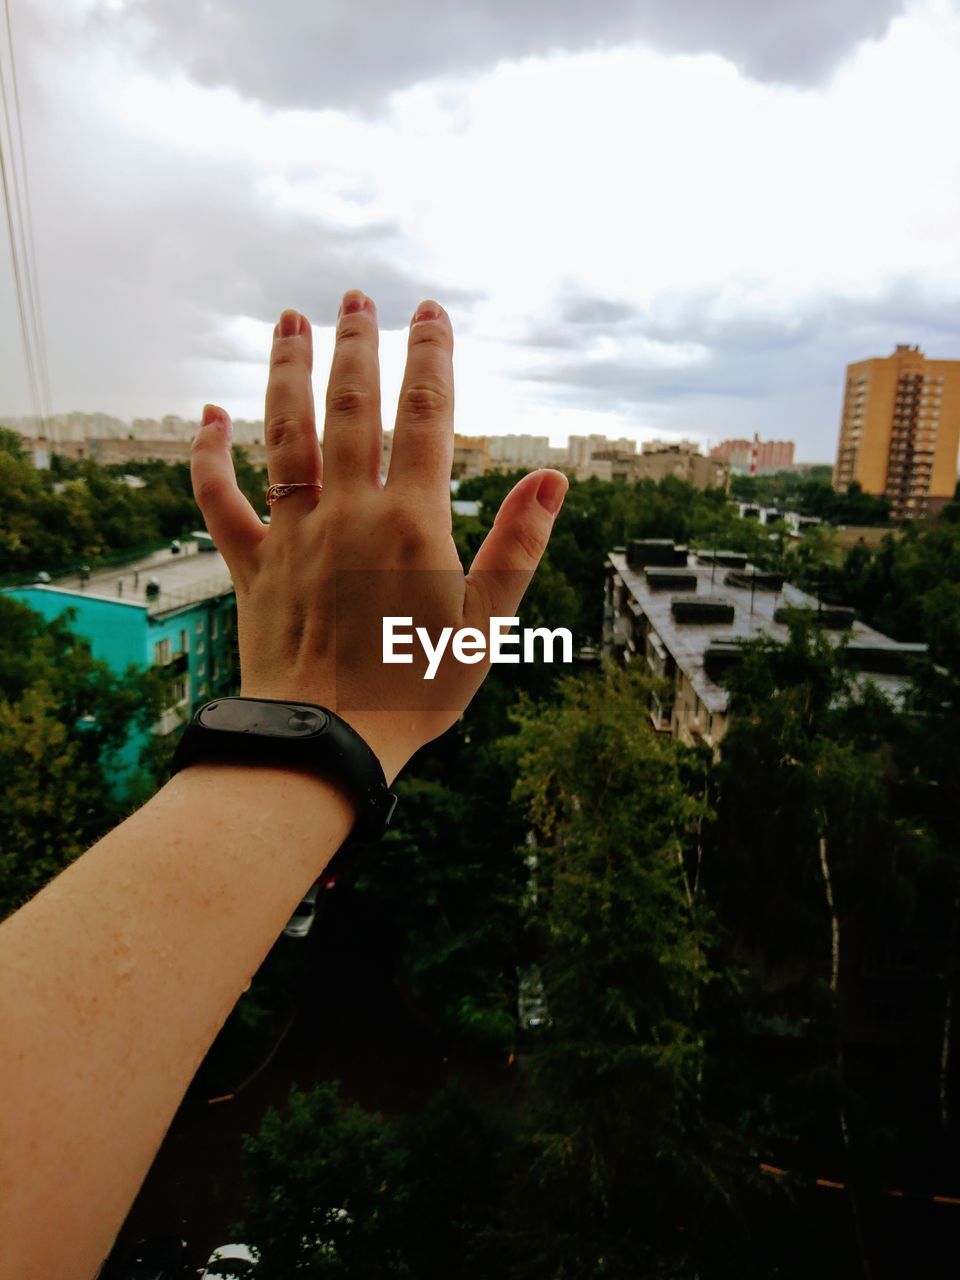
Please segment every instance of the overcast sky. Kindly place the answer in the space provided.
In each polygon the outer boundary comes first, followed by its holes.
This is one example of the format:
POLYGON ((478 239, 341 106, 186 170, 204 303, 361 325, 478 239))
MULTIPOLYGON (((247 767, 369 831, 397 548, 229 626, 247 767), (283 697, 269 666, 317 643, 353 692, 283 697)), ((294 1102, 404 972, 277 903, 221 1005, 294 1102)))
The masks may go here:
MULTIPOLYGON (((458 429, 469 434, 527 431, 563 442, 569 433, 694 436, 704 441, 751 434, 796 440, 800 459, 833 460, 844 364, 916 341, 931 355, 960 359, 960 6, 951 0, 499 0, 441 4, 439 0, 205 0, 11 0, 54 409, 197 417, 205 399, 222 403, 237 417, 260 417, 270 330, 283 306, 301 308, 317 328, 318 392, 322 392, 340 293, 362 287, 380 306, 385 394, 399 386, 406 324, 419 298, 436 295, 451 311, 457 335, 458 429)), ((30 413, 7 248, 0 253, 0 413, 30 413)))

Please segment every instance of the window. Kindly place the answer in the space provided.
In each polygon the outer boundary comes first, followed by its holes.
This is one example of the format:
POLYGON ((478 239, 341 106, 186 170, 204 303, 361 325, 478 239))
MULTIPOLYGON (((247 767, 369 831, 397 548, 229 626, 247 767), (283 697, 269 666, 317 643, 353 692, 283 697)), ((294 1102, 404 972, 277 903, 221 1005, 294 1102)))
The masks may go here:
POLYGON ((178 705, 186 702, 188 697, 188 682, 184 677, 175 681, 173 687, 175 700, 178 705))
POLYGON ((200 655, 204 654, 205 645, 203 640, 200 640, 197 645, 197 654, 200 655))
POLYGON ((204 626, 202 618, 197 621, 196 626, 196 633, 198 636, 202 636, 204 626))
POLYGON ((187 652, 189 649, 189 632, 184 628, 180 633, 179 652, 187 652))
POLYGON ((219 679, 220 674, 219 663, 217 658, 213 656, 210 666, 211 679, 215 681, 219 679))
POLYGON ((165 665, 170 661, 171 653, 169 637, 156 642, 154 646, 154 659, 156 665, 165 665))
POLYGON ((219 620, 218 616, 215 612, 211 617, 210 624, 210 636, 211 640, 215 640, 219 634, 219 620))

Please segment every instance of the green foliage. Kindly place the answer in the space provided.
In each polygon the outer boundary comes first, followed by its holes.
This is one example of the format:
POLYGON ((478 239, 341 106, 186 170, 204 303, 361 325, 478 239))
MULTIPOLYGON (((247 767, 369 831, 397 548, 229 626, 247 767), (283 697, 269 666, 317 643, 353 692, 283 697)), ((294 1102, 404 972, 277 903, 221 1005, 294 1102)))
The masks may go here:
POLYGON ((342 1102, 337 1084, 326 1082, 306 1094, 292 1090, 283 1116, 271 1108, 256 1135, 245 1139, 244 1150, 249 1193, 238 1235, 253 1244, 261 1254, 256 1274, 266 1280, 287 1280, 291 1276, 386 1280, 395 1277, 416 1277, 420 1280, 486 1280, 500 1274, 494 1240, 503 1184, 502 1169, 512 1150, 510 1126, 494 1111, 452 1083, 398 1123, 342 1102))
MULTIPOLYGON (((119 553, 140 553, 175 537, 181 538, 204 525, 192 495, 188 464, 151 461, 104 467, 92 461, 71 461, 54 456, 50 470, 37 471, 13 432, 5 432, 0 438, 0 480, 5 496, 4 522, 0 531, 0 576, 11 581, 42 569, 55 574, 86 564, 107 563, 119 553), (122 477, 127 474, 137 476, 145 482, 143 488, 131 488, 122 477)), ((234 463, 239 485, 258 511, 262 508, 265 472, 252 466, 241 448, 234 449, 234 463)))
POLYGON ((890 523, 890 504, 887 499, 864 493, 859 482, 852 482, 845 492, 839 493, 832 488, 830 468, 814 468, 814 472, 827 472, 809 475, 788 471, 766 476, 734 476, 731 480, 731 494, 740 501, 795 511, 801 514, 817 517, 834 525, 875 526, 890 523))
POLYGON ((4 782, 0 797, 0 917, 19 906, 123 816, 128 802, 111 784, 115 760, 133 726, 145 728, 158 717, 163 701, 163 682, 158 672, 131 672, 120 678, 91 658, 87 644, 72 634, 64 618, 48 623, 27 608, 0 595, 0 774, 4 782))
POLYGON ((435 1023, 478 1047, 505 1050, 513 1043, 514 1029, 509 968, 516 947, 516 903, 519 896, 521 867, 508 832, 497 842, 497 827, 502 828, 502 815, 483 823, 481 804, 461 786, 457 791, 436 780, 414 778, 397 783, 399 801, 395 821, 359 877, 357 888, 378 901, 395 928, 399 949, 397 979, 435 1023))
POLYGON ((257 1270, 262 1280, 288 1280, 288 1276, 346 1277, 374 1280, 398 1274, 390 1229, 401 1208, 397 1192, 400 1160, 394 1127, 357 1107, 343 1107, 336 1084, 323 1084, 306 1094, 292 1089, 284 1116, 270 1108, 257 1135, 244 1139, 244 1156, 250 1193, 238 1234, 258 1249, 261 1255, 257 1270))
POLYGON ((829 973, 829 926, 817 849, 821 835, 827 838, 839 913, 845 917, 877 900, 910 902, 914 869, 907 836, 898 830, 889 787, 895 712, 870 686, 857 687, 829 636, 798 624, 786 646, 759 639, 744 647, 744 661, 730 673, 731 721, 716 774, 718 819, 713 835, 720 848, 713 865, 724 870, 707 879, 725 921, 746 946, 761 951, 769 966, 825 978, 829 973))
POLYGON ((704 1106, 701 1089, 705 1042, 700 1007, 705 988, 722 977, 710 959, 717 941, 716 922, 698 890, 699 830, 710 814, 702 796, 706 758, 654 733, 647 714, 650 682, 634 671, 607 670, 600 675, 564 682, 553 706, 520 705, 517 738, 507 745, 519 768, 515 797, 525 807, 536 834, 534 925, 552 1026, 550 1038, 533 1059, 532 1129, 529 1140, 533 1176, 522 1201, 528 1263, 517 1273, 532 1277, 676 1275, 710 1252, 688 1204, 706 1221, 723 1212, 744 1176, 736 1170, 740 1147, 731 1133, 721 1140, 704 1106))

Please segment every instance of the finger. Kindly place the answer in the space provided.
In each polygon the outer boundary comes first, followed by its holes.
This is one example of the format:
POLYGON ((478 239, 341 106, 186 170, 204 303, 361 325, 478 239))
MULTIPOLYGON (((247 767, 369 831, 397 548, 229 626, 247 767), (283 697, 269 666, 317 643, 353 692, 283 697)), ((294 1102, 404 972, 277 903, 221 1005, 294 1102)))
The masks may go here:
POLYGON ((416 487, 419 497, 436 496, 446 505, 449 501, 449 485, 453 455, 453 427, 454 393, 452 360, 453 332, 449 318, 438 302, 426 301, 419 305, 410 327, 406 368, 400 393, 388 480, 388 485, 416 487))
POLYGON ((504 499, 493 525, 477 553, 468 576, 465 615, 471 623, 475 618, 484 621, 491 616, 513 616, 547 546, 556 517, 562 505, 569 483, 562 473, 551 470, 541 470, 524 477, 504 499))
POLYGON ((209 532, 232 572, 236 573, 255 550, 266 532, 263 524, 237 486, 231 451, 232 426, 228 413, 215 405, 206 405, 204 410, 200 429, 193 443, 191 454, 191 477, 194 495, 209 532))
POLYGON ((338 318, 334 352, 327 392, 323 447, 326 483, 339 486, 356 478, 379 483, 382 446, 377 312, 373 301, 356 290, 345 293, 338 318))
MULTIPOLYGON (((314 484, 322 480, 322 462, 316 426, 311 378, 313 354, 311 328, 305 317, 293 310, 284 310, 275 329, 265 403, 265 437, 269 482, 274 483, 314 484)), ((319 499, 319 490, 305 487, 285 497, 271 509, 271 520, 312 510, 319 499)))

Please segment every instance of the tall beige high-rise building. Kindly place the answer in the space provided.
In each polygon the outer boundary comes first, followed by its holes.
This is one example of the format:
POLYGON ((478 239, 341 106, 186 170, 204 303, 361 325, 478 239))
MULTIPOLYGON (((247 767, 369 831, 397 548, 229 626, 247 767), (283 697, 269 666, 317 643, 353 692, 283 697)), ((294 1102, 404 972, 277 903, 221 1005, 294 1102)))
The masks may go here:
POLYGON ((953 497, 957 482, 958 450, 960 446, 960 360, 928 360, 918 346, 898 345, 892 356, 864 360, 848 365, 836 463, 833 478, 834 488, 841 492, 857 480, 865 492, 889 498, 895 519, 914 519, 933 514, 953 497))

